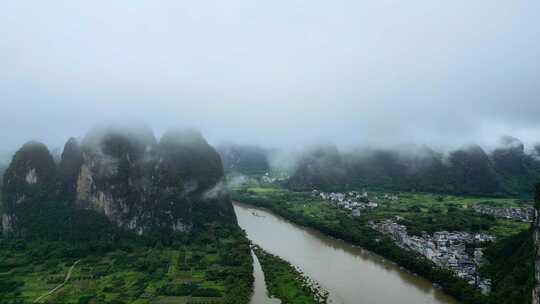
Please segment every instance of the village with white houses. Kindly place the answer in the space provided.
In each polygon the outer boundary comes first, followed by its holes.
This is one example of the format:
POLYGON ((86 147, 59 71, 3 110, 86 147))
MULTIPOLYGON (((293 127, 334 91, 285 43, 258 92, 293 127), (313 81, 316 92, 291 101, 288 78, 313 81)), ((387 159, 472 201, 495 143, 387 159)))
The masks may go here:
POLYGON ((260 179, 261 182, 265 184, 274 184, 276 183, 285 181, 289 179, 290 177, 288 174, 281 172, 271 174, 268 172, 266 172, 260 179))
MULTIPOLYGON (((421 236, 409 235, 406 226, 399 223, 403 218, 396 215, 394 219, 387 219, 379 222, 369 221, 368 225, 373 229, 391 238, 399 247, 416 252, 431 260, 435 265, 449 269, 485 294, 489 293, 491 289, 491 280, 480 277, 478 269, 483 264, 483 248, 489 243, 495 241, 495 237, 487 234, 479 233, 473 234, 457 231, 453 232, 443 231, 436 232, 431 235, 425 233, 421 236), (471 245, 475 248, 472 254, 468 253, 466 249, 467 245, 471 245)), ((354 191, 342 193, 337 191, 329 193, 313 190, 312 195, 326 201, 330 202, 339 208, 350 213, 354 217, 360 216, 362 211, 380 207, 377 201, 382 200, 394 202, 399 201, 399 196, 392 194, 384 194, 379 197, 370 198, 367 192, 360 193, 354 191)), ((473 206, 474 210, 482 214, 522 221, 527 221, 532 218, 527 209, 523 208, 494 208, 473 206)))
POLYGON ((533 222, 534 216, 534 207, 492 207, 484 205, 478 204, 473 206, 473 209, 478 213, 495 217, 496 218, 502 218, 516 221, 527 222, 533 222))
MULTIPOLYGON (((366 191, 361 194, 359 192, 353 191, 343 193, 339 192, 333 192, 329 193, 323 192, 316 190, 312 190, 312 196, 319 197, 323 200, 328 201, 334 203, 337 207, 346 211, 350 212, 351 215, 356 217, 361 215, 361 210, 371 209, 379 207, 379 204, 373 200, 371 200, 366 191)), ((383 198, 384 199, 392 201, 397 201, 398 197, 395 195, 391 195, 385 194, 383 198)))
POLYGON ((451 270, 459 277, 465 279, 468 283, 477 287, 484 293, 489 293, 491 288, 491 280, 479 277, 478 267, 483 264, 483 248, 476 247, 472 256, 466 250, 466 245, 471 244, 481 246, 487 243, 495 241, 495 237, 485 234, 470 234, 466 232, 450 232, 444 231, 436 232, 431 235, 425 233, 421 236, 412 236, 407 233, 407 228, 399 223, 400 218, 397 216, 395 220, 385 220, 378 222, 370 221, 368 224, 371 228, 390 237, 399 247, 420 253, 438 266, 447 268, 451 270))

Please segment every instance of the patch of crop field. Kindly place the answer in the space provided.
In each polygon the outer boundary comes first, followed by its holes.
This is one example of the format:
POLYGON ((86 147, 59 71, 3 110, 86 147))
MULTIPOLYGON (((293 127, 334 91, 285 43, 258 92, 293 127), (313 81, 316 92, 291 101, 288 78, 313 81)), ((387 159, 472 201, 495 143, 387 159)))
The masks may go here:
POLYGON ((503 238, 511 236, 516 234, 522 231, 524 231, 530 228, 530 224, 521 222, 512 221, 508 220, 498 219, 495 224, 489 231, 489 233, 494 235, 499 238, 503 238))
POLYGON ((222 299, 218 298, 202 297, 191 297, 188 302, 188 304, 219 304, 223 302, 222 299))
POLYGON ((250 190, 260 194, 269 194, 276 193, 280 191, 281 190, 277 188, 263 187, 252 187, 254 188, 250 188, 250 190))
POLYGON ((188 304, 190 299, 189 297, 169 296, 161 296, 150 302, 153 304, 188 304))
POLYGON ((389 218, 396 215, 405 219, 405 223, 413 233, 420 233, 424 231, 431 233, 442 230, 456 230, 472 232, 488 232, 500 238, 519 233, 528 227, 527 223, 514 222, 510 220, 501 220, 476 213, 471 207, 477 204, 485 204, 497 207, 512 207, 527 206, 533 203, 511 198, 499 198, 465 197, 436 194, 396 193, 399 199, 395 201, 380 199, 385 193, 375 193, 369 194, 377 198, 380 207, 365 212, 365 217, 375 219, 389 218))
MULTIPOLYGON (((503 238, 520 232, 528 228, 528 224, 506 220, 495 219, 475 212, 472 207, 477 204, 485 204, 496 207, 518 207, 531 206, 533 202, 514 198, 493 198, 426 193, 367 191, 369 198, 379 204, 378 208, 361 211, 361 216, 355 220, 362 222, 366 222, 370 220, 380 220, 398 217, 403 218, 405 224, 413 234, 420 234, 424 231, 430 233, 443 230, 452 231, 485 232, 493 234, 499 238, 503 238), (384 197, 388 195, 398 195, 398 200, 391 200, 384 197)), ((244 189, 236 193, 244 196, 248 195, 250 199, 272 204, 279 204, 280 208, 284 208, 291 212, 300 214, 331 226, 338 225, 342 216, 348 216, 347 212, 338 208, 331 202, 323 201, 317 197, 313 197, 310 192, 295 192, 279 188, 267 188, 255 187, 244 189)), ((364 189, 358 189, 357 192, 363 193, 364 189)))
POLYGON ((381 192, 368 192, 371 197, 380 198, 375 200, 381 203, 386 208, 392 210, 403 210, 403 209, 417 206, 424 209, 423 211, 426 212, 435 210, 443 213, 447 212, 449 208, 469 208, 477 204, 487 204, 496 207, 515 207, 532 205, 532 202, 524 201, 513 198, 494 198, 476 197, 460 196, 436 194, 416 193, 395 193, 399 198, 398 202, 382 198, 387 193, 381 192))
MULTIPOLYGON (((204 239, 198 243, 193 241, 177 246, 167 246, 149 247, 139 244, 130 245, 126 250, 116 250, 98 255, 91 254, 81 259, 73 268, 69 281, 54 293, 45 297, 38 303, 113 303, 117 304, 128 303, 146 304, 155 303, 222 303, 225 298, 230 303, 247 303, 251 290, 251 277, 243 278, 242 276, 251 274, 251 257, 248 241, 239 235, 233 237, 204 239), (228 275, 237 275, 237 281, 228 280, 228 275)), ((32 254, 40 251, 38 243, 29 243, 18 250, 20 240, 11 244, 0 239, 0 271, 0 288, 0 303, 31 303, 36 299, 63 283, 69 270, 76 261, 67 250, 53 256, 45 252, 41 256, 32 254)))

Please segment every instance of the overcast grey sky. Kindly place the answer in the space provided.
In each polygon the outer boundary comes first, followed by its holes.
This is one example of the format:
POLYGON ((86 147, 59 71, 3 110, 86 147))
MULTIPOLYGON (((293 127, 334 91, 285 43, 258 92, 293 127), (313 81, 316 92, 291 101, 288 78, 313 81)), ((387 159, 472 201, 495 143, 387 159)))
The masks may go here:
POLYGON ((410 142, 439 145, 477 142, 489 145, 501 135, 510 134, 529 142, 540 141, 540 1, 464 0, 440 1, 341 0, 331 1, 308 0, 150 1, 135 0, 101 1, 42 1, 3 0, 0 11, 0 131, 3 149, 14 149, 31 138, 59 147, 71 135, 82 136, 91 126, 108 121, 132 119, 147 122, 159 133, 169 126, 180 125, 198 127, 212 143, 225 140, 292 147, 319 141, 332 141, 342 145, 359 144, 377 145, 410 142))

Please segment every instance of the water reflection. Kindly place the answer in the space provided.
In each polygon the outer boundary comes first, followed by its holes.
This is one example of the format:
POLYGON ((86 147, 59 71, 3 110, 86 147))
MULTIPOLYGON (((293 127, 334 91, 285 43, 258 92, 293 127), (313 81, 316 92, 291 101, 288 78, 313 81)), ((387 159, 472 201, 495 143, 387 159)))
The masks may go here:
POLYGON ((249 304, 279 304, 282 302, 278 299, 270 298, 267 293, 267 288, 263 272, 258 259, 257 259, 256 255, 252 251, 252 256, 254 261, 253 263, 254 285, 254 289, 252 297, 249 304))
POLYGON ((438 290, 433 288, 430 282, 403 270, 398 266, 370 252, 324 235, 312 229, 302 227, 287 221, 262 209, 235 203, 234 207, 241 227, 246 230, 248 236, 253 242, 266 250, 283 258, 294 265, 299 267, 309 276, 320 283, 330 294, 331 303, 356 304, 379 304, 394 303, 417 304, 457 304, 455 300, 438 290))

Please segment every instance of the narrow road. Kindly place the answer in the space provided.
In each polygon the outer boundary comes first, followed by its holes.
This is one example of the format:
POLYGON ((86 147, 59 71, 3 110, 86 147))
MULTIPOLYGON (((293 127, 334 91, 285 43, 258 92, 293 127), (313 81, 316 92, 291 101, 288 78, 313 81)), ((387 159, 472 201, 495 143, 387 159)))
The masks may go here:
POLYGON ((35 303, 39 303, 41 300, 57 291, 59 289, 63 287, 69 280, 73 271, 75 266, 81 261, 79 260, 78 260, 74 262, 74 263, 69 269, 64 281, 53 289, 51 290, 47 293, 39 297, 32 302, 35 303))

